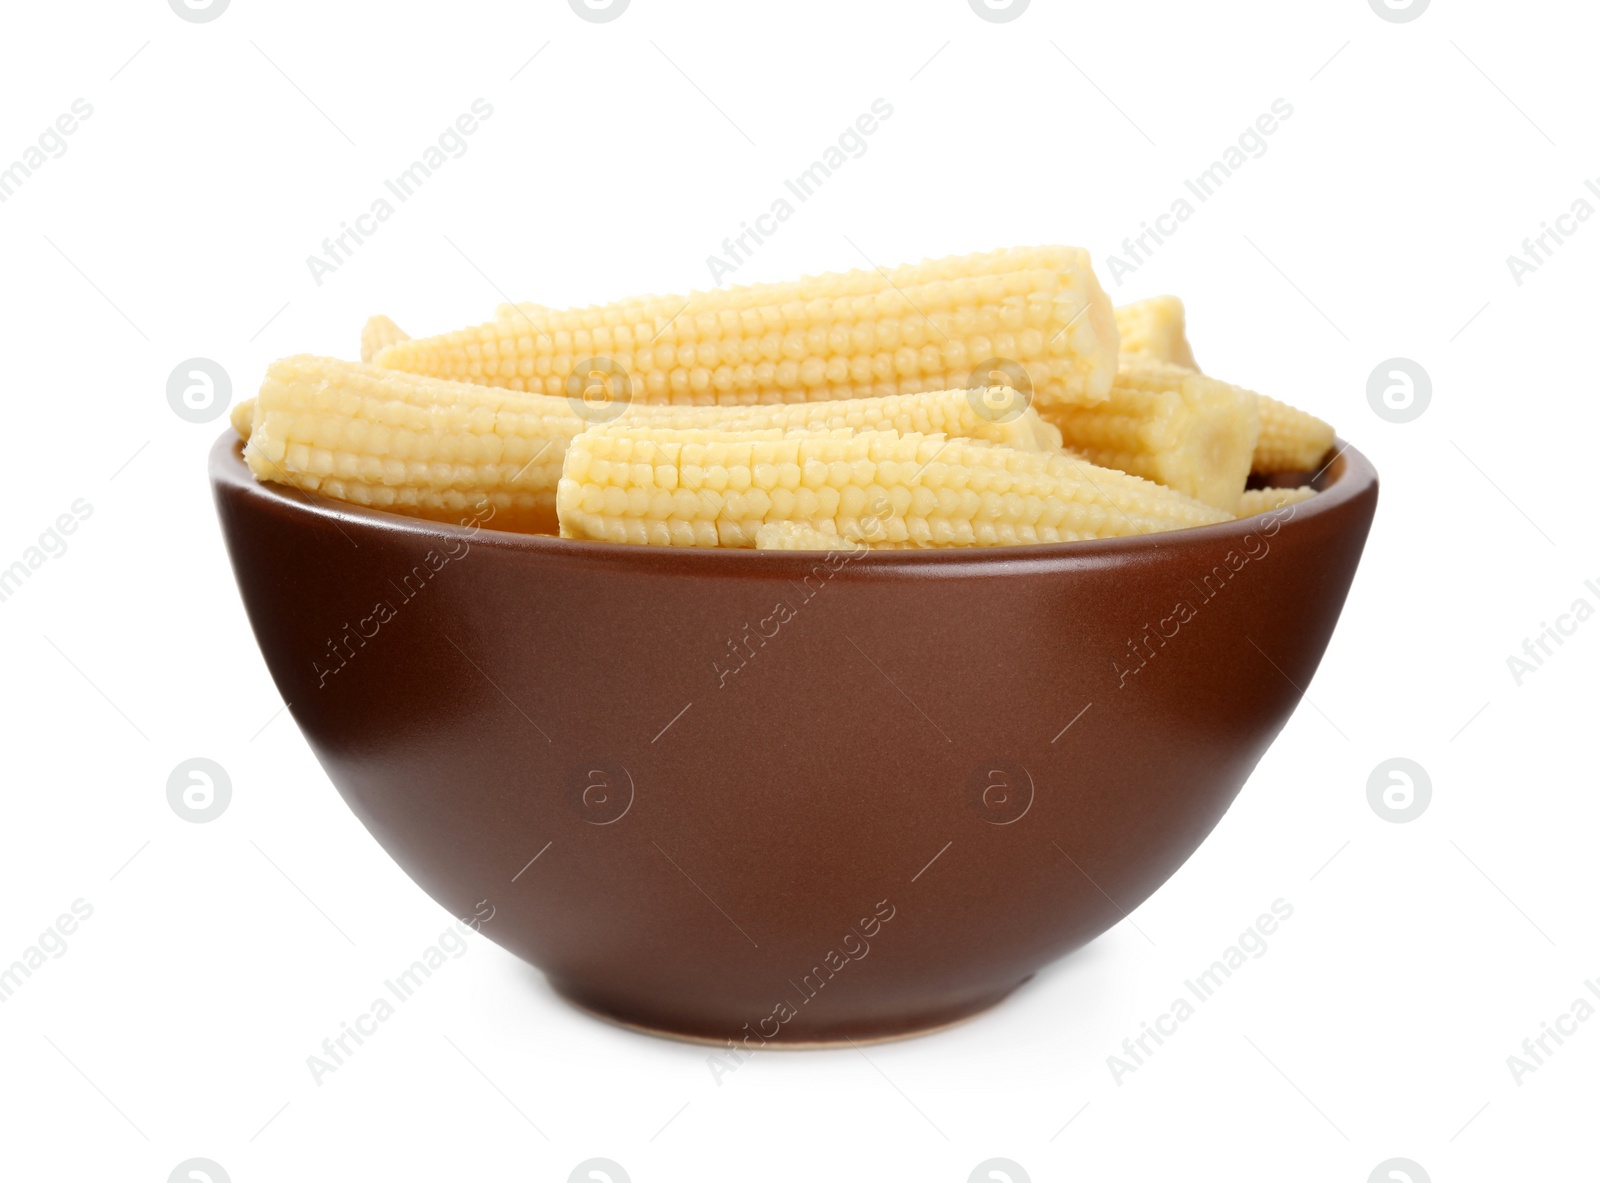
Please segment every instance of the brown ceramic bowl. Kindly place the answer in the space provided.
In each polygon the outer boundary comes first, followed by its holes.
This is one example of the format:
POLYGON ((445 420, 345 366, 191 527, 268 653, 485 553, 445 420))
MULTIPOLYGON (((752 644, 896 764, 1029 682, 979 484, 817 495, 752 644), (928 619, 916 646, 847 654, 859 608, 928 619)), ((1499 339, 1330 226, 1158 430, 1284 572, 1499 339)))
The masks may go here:
POLYGON ((1346 448, 1321 477, 1322 494, 1288 513, 1142 538, 984 551, 880 552, 859 556, 638 548, 436 524, 357 508, 254 481, 230 432, 212 448, 209 475, 238 583, 263 656, 299 727, 349 806, 400 866, 442 906, 543 971, 561 994, 585 1010, 659 1033, 753 1046, 886 1038, 936 1028, 989 1007, 1045 965, 1117 924, 1176 871, 1216 824, 1310 683, 1345 600, 1377 502, 1377 477, 1364 456, 1346 448))

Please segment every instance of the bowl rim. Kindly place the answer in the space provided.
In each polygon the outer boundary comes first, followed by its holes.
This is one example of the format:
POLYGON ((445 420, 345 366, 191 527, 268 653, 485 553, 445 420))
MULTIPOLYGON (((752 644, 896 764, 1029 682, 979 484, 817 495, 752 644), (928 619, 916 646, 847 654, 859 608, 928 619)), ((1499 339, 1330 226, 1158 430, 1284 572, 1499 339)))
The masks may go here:
MULTIPOLYGON (((769 575, 810 567, 839 551, 762 551, 740 548, 658 547, 573 539, 440 522, 347 503, 284 484, 257 480, 243 459, 244 442, 230 426, 214 442, 208 458, 209 478, 216 492, 226 489, 270 505, 286 516, 404 536, 419 541, 470 539, 474 545, 533 555, 564 556, 573 561, 659 569, 665 564, 701 573, 769 575)), ((996 573, 1009 568, 1100 566, 1115 560, 1135 560, 1183 549, 1204 549, 1254 533, 1268 515, 1276 514, 1283 521, 1338 515, 1358 500, 1375 493, 1379 476, 1367 456, 1337 437, 1330 457, 1314 475, 1293 474, 1318 487, 1318 496, 1293 506, 1221 523, 1129 537, 1013 546, 849 552, 852 569, 948 574, 996 573)))

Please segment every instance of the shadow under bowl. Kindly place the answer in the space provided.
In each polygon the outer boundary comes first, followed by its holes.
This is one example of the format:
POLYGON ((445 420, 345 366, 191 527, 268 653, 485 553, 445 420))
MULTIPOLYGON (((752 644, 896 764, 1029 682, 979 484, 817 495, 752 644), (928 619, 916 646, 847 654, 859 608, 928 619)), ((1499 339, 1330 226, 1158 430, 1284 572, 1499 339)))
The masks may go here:
POLYGON ((335 787, 384 849, 434 900, 537 968, 576 1006, 628 1025, 691 1039, 773 1046, 889 1038, 941 1027, 993 1005, 1040 968, 1121 921, 1184 863, 1218 821, 1309 685, 1339 616, 1377 505, 1377 475, 1362 454, 1341 444, 1310 502, 1236 522, 1135 538, 1005 549, 835 554, 666 549, 590 543, 404 518, 254 481, 230 432, 211 449, 209 478, 246 613, 278 689, 335 787))

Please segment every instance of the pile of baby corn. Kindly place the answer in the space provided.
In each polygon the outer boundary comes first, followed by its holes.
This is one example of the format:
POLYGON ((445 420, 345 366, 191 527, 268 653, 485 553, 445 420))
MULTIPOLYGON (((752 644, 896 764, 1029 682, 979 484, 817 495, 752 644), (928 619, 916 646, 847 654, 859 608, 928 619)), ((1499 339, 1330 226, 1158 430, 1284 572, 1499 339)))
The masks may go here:
POLYGON ((1303 411, 1200 373, 1186 338, 1182 303, 1164 296, 1113 309, 1080 248, 1017 249, 672 297, 645 297, 563 312, 532 304, 502 306, 490 323, 416 340, 379 316, 362 331, 361 364, 300 355, 271 364, 258 396, 232 409, 254 476, 370 508, 437 520, 619 543, 788 550, 1002 546, 1128 536, 1229 521, 1306 499, 1312 487, 1245 489, 1251 474, 1313 473, 1331 448, 1333 428, 1303 411))

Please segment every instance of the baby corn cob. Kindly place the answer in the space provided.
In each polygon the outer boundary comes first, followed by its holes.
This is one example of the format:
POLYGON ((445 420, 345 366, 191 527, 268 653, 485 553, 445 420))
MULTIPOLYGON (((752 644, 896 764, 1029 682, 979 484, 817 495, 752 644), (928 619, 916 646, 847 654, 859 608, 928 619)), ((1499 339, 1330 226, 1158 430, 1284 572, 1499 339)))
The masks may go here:
POLYGON ((1181 300, 1173 296, 1159 296, 1117 307, 1114 311, 1122 354, 1138 355, 1151 360, 1179 365, 1198 370, 1185 330, 1185 312, 1181 300))
POLYGON ((556 395, 569 394, 568 379, 585 359, 605 358, 628 376, 635 401, 687 404, 755 404, 863 397, 967 387, 976 368, 997 358, 1017 362, 1027 373, 1035 405, 1102 402, 1115 372, 1117 340, 1114 314, 1084 251, 1070 247, 1014 249, 924 262, 885 272, 875 269, 808 277, 799 281, 701 292, 688 297, 638 298, 605 306, 559 312, 514 308, 492 322, 438 337, 394 343, 377 356, 378 364, 394 369, 556 395))
POLYGON ((1272 398, 1260 396, 1257 402, 1261 428, 1252 466, 1253 471, 1265 473, 1278 472, 1310 472, 1317 468, 1334 441, 1334 427, 1315 416, 1272 398))
POLYGON ((628 420, 649 427, 688 429, 697 428, 728 431, 760 428, 888 430, 904 433, 939 434, 994 442, 1027 451, 1058 451, 1062 444, 1061 433, 1030 407, 1024 407, 1017 392, 1005 387, 985 390, 949 390, 823 402, 749 407, 683 407, 634 404, 624 412, 628 420))
POLYGON ((778 521, 761 524, 756 533, 756 549, 787 551, 831 551, 864 549, 864 543, 846 539, 837 534, 824 531, 804 522, 778 521))
POLYGON ((762 524, 788 521, 844 536, 928 546, 998 546, 1122 536, 1230 520, 1232 515, 1201 504, 1167 488, 1058 455, 1019 451, 986 442, 890 432, 792 434, 663 429, 625 422, 592 429, 572 440, 556 497, 562 536, 649 545, 753 547, 762 524))
MULTIPOLYGON (((486 498, 496 509, 496 528, 554 531, 553 492, 569 438, 591 426, 569 400, 417 376, 366 365, 311 358, 292 358, 271 367, 260 398, 243 401, 231 410, 233 425, 249 441, 258 405, 269 422, 268 431, 245 453, 261 478, 290 483, 364 505, 457 522, 486 498)), ((936 430, 1040 452, 1057 452, 1060 435, 1030 409, 1003 423, 988 418, 982 392, 942 391, 913 395, 788 406, 726 407, 632 406, 627 418, 652 426, 757 431, 771 438, 799 432, 847 435, 860 428, 922 432, 936 430)), ((1000 393, 1000 405, 1015 406, 1007 391, 1000 393)))
POLYGON ((246 441, 250 438, 251 428, 256 402, 254 396, 240 401, 230 408, 229 414, 230 424, 241 437, 246 441))
POLYGON ((258 396, 245 457, 257 479, 285 483, 359 505, 459 524, 469 519, 501 529, 555 532, 555 491, 568 441, 588 424, 563 400, 406 374, 362 364, 300 355, 271 364, 258 396))
POLYGON ((412 339, 388 317, 381 315, 375 315, 368 320, 361 331, 360 355, 363 362, 370 363, 382 349, 392 344, 412 339))
MULTIPOLYGON (((1312 471, 1333 443, 1334 428, 1314 416, 1267 396, 1257 396, 1260 427, 1251 472, 1312 471)), ((1184 307, 1176 296, 1160 296, 1114 308, 1122 353, 1130 365, 1146 359, 1199 370, 1186 336, 1184 307)))
POLYGON ((1042 407, 1043 416, 1061 430, 1065 445, 1086 456, 1092 463, 1145 477, 1232 513, 1249 474, 1258 434, 1256 395, 1185 368, 1136 358, 1128 358, 1118 373, 1107 401, 1094 407, 1042 407))
POLYGON ((1242 518, 1300 503, 1315 495, 1317 491, 1313 486, 1301 486, 1294 488, 1263 488, 1244 491, 1240 496, 1235 517, 1242 518))
MULTIPOLYGON (((362 328, 360 350, 362 362, 370 362, 381 349, 396 342, 410 339, 408 335, 386 316, 377 315, 370 318, 362 328)), ((230 412, 230 423, 239 435, 247 442, 250 438, 255 402, 253 397, 235 405, 230 412)))
POLYGON ((881 530, 877 538, 864 538, 844 537, 801 522, 782 521, 766 523, 759 527, 756 534, 756 550, 814 551, 854 551, 877 550, 936 549, 936 547, 921 547, 910 541, 888 541, 881 530))

